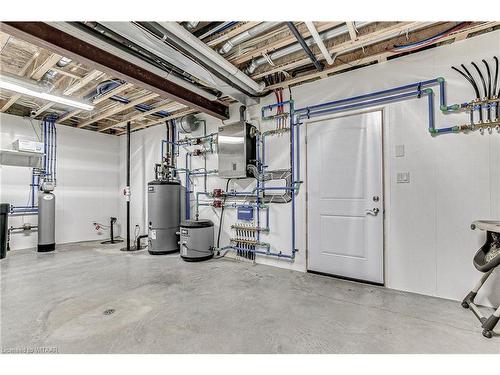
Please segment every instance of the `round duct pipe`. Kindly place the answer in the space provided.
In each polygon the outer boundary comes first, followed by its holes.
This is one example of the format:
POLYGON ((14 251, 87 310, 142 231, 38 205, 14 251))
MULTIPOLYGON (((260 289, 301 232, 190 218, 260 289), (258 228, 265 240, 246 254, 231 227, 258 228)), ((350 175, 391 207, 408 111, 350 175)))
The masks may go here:
POLYGON ((188 114, 181 117, 178 122, 177 125, 180 133, 185 134, 191 133, 199 128, 200 122, 196 117, 196 116, 192 114, 188 114))

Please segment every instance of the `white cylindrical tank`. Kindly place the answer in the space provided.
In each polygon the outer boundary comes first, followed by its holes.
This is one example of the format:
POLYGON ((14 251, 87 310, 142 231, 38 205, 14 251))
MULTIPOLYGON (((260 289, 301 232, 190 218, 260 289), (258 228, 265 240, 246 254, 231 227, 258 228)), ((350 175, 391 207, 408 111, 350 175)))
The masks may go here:
POLYGON ((55 195, 50 192, 41 191, 38 196, 38 252, 49 252, 55 250, 55 195))
POLYGON ((178 238, 178 234, 181 212, 181 205, 180 201, 181 191, 181 184, 177 181, 152 181, 148 183, 148 231, 149 253, 155 255, 172 253, 179 251, 178 238))

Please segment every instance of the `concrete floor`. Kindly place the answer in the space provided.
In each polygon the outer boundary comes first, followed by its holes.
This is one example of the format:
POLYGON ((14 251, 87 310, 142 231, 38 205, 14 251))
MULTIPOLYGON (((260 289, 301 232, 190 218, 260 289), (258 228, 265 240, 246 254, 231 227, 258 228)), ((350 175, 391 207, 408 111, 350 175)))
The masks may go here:
POLYGON ((59 246, 55 253, 38 254, 33 250, 11 251, 1 264, 1 345, 3 352, 41 348, 55 348, 60 353, 500 353, 500 334, 489 340, 483 338, 477 320, 456 302, 318 276, 226 259, 197 263, 185 263, 177 256, 151 256, 144 251, 126 254, 118 250, 119 246, 87 242, 59 246), (105 316, 104 310, 115 309, 114 313, 105 316))

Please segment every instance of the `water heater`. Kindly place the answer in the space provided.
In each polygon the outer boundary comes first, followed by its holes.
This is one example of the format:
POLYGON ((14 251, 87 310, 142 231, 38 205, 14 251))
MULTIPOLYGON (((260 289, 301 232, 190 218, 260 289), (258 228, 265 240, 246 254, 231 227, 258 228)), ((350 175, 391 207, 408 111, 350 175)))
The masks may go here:
POLYGON ((179 251, 178 235, 181 213, 181 184, 177 181, 168 181, 156 180, 148 183, 148 231, 149 253, 154 255, 171 253, 179 251))

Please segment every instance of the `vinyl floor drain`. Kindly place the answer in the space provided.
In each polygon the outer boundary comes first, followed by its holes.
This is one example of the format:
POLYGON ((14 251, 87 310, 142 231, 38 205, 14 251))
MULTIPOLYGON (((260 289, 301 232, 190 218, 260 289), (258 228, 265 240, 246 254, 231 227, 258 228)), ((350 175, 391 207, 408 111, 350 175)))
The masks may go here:
POLYGON ((108 309, 104 311, 103 314, 106 315, 110 315, 114 313, 115 311, 115 309, 108 309))

